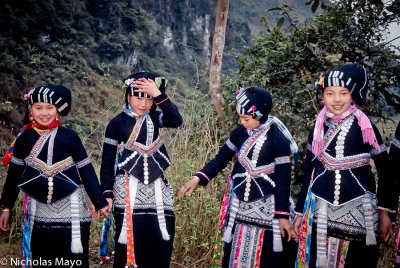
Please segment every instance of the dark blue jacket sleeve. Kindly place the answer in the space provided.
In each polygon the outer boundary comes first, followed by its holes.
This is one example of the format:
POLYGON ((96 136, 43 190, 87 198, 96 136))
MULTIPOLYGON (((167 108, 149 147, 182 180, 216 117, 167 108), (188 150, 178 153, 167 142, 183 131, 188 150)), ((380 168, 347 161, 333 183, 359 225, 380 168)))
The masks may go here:
POLYGON ((290 208, 289 210, 290 204, 289 199, 290 195, 291 183, 291 170, 290 157, 291 153, 290 148, 290 142, 277 128, 273 128, 273 139, 274 147, 275 169, 274 173, 275 183, 274 195, 275 199, 275 218, 289 218, 290 208))
POLYGON ((118 129, 123 126, 118 126, 117 117, 109 123, 106 129, 104 142, 103 145, 102 159, 100 171, 101 188, 103 195, 107 198, 113 198, 113 191, 115 175, 115 164, 117 153, 118 144, 120 140, 118 133, 118 129))
POLYGON ((157 106, 161 109, 162 113, 160 115, 159 122, 161 127, 165 127, 174 128, 178 127, 182 124, 183 120, 181 115, 177 107, 164 92, 161 95, 156 97, 153 99, 157 106))
POLYGON ((26 135, 22 134, 16 141, 14 145, 13 157, 9 165, 7 176, 5 182, 1 196, 0 203, 0 207, 6 207, 12 209, 18 197, 20 190, 18 186, 18 183, 22 175, 25 168, 25 164, 24 159, 28 156, 29 152, 25 143, 26 135))
POLYGON ((400 122, 399 122, 394 136, 391 145, 389 153, 390 163, 390 168, 391 172, 389 173, 394 177, 395 183, 394 181, 395 185, 394 192, 392 189, 391 193, 393 194, 392 199, 396 204, 399 198, 400 192, 400 122))
POLYGON ((233 130, 228 140, 220 149, 216 156, 205 165, 200 171, 195 174, 200 180, 199 184, 203 186, 207 185, 210 180, 214 178, 217 174, 223 170, 233 158, 238 149, 237 144, 238 136, 240 131, 237 129, 233 130))
POLYGON ((397 208, 397 199, 393 193, 395 188, 395 179, 394 174, 398 174, 398 172, 391 174, 389 156, 387 150, 379 131, 374 124, 373 129, 379 145, 381 149, 381 152, 371 146, 371 155, 375 165, 378 175, 378 185, 377 194, 378 206, 382 208, 389 209, 395 211, 397 208))

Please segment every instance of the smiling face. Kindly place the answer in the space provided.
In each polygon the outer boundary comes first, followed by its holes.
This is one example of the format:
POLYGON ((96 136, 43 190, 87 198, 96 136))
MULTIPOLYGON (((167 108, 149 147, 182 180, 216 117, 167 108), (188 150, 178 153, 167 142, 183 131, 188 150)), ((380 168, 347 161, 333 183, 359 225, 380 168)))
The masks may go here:
POLYGON ((350 92, 349 89, 342 87, 335 86, 331 86, 324 89, 322 97, 325 105, 331 113, 336 114, 334 115, 339 115, 346 111, 350 105, 352 100, 352 97, 350 92))
POLYGON ((56 118, 58 113, 57 108, 56 106, 48 103, 39 102, 37 103, 33 103, 30 108, 32 115, 33 119, 38 123, 43 126, 47 126, 51 124, 56 118))
POLYGON ((239 114, 240 120, 242 125, 248 130, 252 130, 260 126, 260 121, 256 119, 252 118, 253 117, 249 115, 239 114))
POLYGON ((129 104, 132 110, 138 115, 143 115, 147 113, 151 108, 153 104, 153 99, 151 98, 147 98, 134 96, 128 95, 129 104))

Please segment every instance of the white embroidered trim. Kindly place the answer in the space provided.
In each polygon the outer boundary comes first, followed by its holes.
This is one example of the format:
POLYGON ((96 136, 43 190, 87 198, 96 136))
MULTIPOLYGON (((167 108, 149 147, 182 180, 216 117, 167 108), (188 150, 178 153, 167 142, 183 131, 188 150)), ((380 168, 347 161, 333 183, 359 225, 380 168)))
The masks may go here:
POLYGON ((275 163, 278 164, 283 164, 290 163, 290 157, 288 156, 281 156, 283 157, 279 157, 275 158, 275 163))
POLYGON ((25 163, 24 160, 17 158, 13 156, 11 159, 11 162, 17 165, 24 166, 25 163))
POLYGON ((110 138, 105 138, 104 141, 104 143, 111 145, 116 146, 118 145, 118 141, 110 138))
POLYGON ((86 158, 81 161, 77 163, 76 162, 76 167, 79 169, 91 163, 90 159, 88 158, 86 158))
POLYGON ((386 152, 387 150, 387 146, 384 144, 382 144, 380 145, 381 151, 380 153, 376 148, 373 148, 370 152, 371 155, 374 156, 379 154, 383 152, 386 152))
POLYGON ((398 138, 393 138, 392 144, 398 148, 400 148, 400 140, 396 139, 398 138))
POLYGON ((226 144, 230 150, 231 149, 233 151, 237 151, 237 147, 228 139, 226 142, 226 144))

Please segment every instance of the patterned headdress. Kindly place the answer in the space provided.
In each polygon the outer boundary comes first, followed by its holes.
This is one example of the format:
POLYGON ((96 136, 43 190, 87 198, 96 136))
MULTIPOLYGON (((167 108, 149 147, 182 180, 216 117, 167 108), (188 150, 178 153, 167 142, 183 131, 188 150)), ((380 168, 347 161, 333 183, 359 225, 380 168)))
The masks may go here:
MULTIPOLYGON (((366 69, 359 64, 345 64, 334 69, 326 73, 325 77, 320 77, 319 81, 316 84, 317 89, 324 89, 330 86, 337 86, 349 89, 352 96, 353 101, 358 104, 362 104, 366 97, 368 89, 368 75, 366 69)), ((332 114, 326 106, 321 110, 317 117, 313 135, 312 148, 312 152, 316 155, 322 154, 323 146, 323 137, 324 133, 323 128, 323 124, 327 118, 342 119, 352 113, 357 118, 358 124, 362 131, 364 143, 368 143, 380 152, 381 149, 378 143, 371 123, 368 117, 359 109, 354 105, 350 105, 346 111, 339 115, 332 114)))
MULTIPOLYGON (((57 110, 60 115, 65 116, 70 112, 72 99, 70 90, 64 86, 60 85, 47 85, 45 86, 41 86, 34 88, 29 88, 27 94, 25 94, 26 106, 25 114, 24 119, 24 126, 21 130, 19 134, 14 138, 2 160, 3 165, 8 165, 13 155, 13 151, 15 143, 19 136, 25 131, 35 126, 40 128, 39 124, 38 124, 33 121, 31 122, 30 114, 28 106, 38 102, 42 102, 51 104, 56 106, 57 110)), ((62 123, 57 119, 45 128, 49 129, 56 127, 62 123)))
POLYGON ((358 104, 362 104, 366 97, 368 89, 368 75, 366 69, 362 65, 358 64, 345 64, 334 69, 326 73, 326 75, 317 83, 317 87, 321 88, 322 90, 330 86, 337 86, 346 88, 350 90, 353 100, 358 104))
POLYGON ((62 85, 47 85, 45 86, 41 86, 31 89, 28 93, 26 97, 29 105, 39 102, 43 102, 55 105, 59 114, 65 117, 69 112, 71 108, 71 103, 72 99, 70 90, 62 85))
POLYGON ((147 94, 143 92, 136 92, 134 86, 133 88, 133 84, 134 80, 137 80, 141 78, 151 79, 154 81, 161 92, 165 92, 166 88, 168 84, 168 80, 163 76, 161 76, 155 73, 145 72, 140 72, 132 74, 131 75, 123 79, 123 81, 127 87, 126 86, 125 97, 125 101, 127 105, 128 103, 128 95, 146 98, 153 98, 147 94))
POLYGON ((263 88, 255 87, 250 87, 246 88, 242 88, 236 92, 236 110, 238 114, 251 115, 255 119, 259 120, 262 123, 266 122, 273 105, 272 101, 272 97, 268 90, 263 88))

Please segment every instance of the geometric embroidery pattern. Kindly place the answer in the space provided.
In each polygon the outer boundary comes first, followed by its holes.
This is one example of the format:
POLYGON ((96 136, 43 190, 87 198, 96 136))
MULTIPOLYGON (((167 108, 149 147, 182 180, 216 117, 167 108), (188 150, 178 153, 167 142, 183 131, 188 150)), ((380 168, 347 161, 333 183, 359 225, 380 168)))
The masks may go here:
MULTIPOLYGON (((35 222, 36 221, 50 223, 60 223, 71 222, 71 195, 55 202, 49 204, 45 204, 40 202, 36 202, 35 222)), ((79 221, 83 222, 87 222, 91 221, 91 215, 89 210, 89 206, 83 186, 82 185, 75 191, 78 191, 79 201, 79 221)))
MULTIPOLYGON (((354 235, 366 235, 365 216, 363 208, 363 198, 361 197, 339 206, 334 206, 328 203, 328 228, 333 231, 337 230, 341 233, 348 233, 354 235)), ((319 213, 319 209, 318 203, 321 202, 318 198, 317 200, 316 209, 314 217, 314 221, 318 222, 317 221, 319 213)), ((377 230, 378 226, 378 214, 374 213, 373 219, 375 230, 377 230)), ((371 199, 372 210, 376 212, 376 199, 371 199)))
POLYGON ((230 258, 230 262, 229 267, 236 268, 256 268, 260 267, 261 253, 263 244, 264 234, 265 230, 259 227, 241 224, 237 224, 234 234, 234 239, 232 243, 232 248, 230 258))
MULTIPOLYGON (((137 193, 134 204, 134 209, 156 209, 155 190, 154 183, 145 184, 139 181, 138 180, 137 193)), ((115 179, 114 188, 114 192, 115 196, 114 199, 114 203, 115 207, 120 208, 125 208, 125 188, 123 185, 125 180, 124 175, 118 175, 115 179)), ((163 180, 161 184, 162 195, 164 210, 168 210, 172 211, 174 202, 173 195, 173 189, 169 183, 165 184, 163 180)))
POLYGON ((239 200, 239 209, 237 214, 236 219, 242 220, 248 222, 259 224, 266 226, 272 226, 272 220, 274 217, 274 212, 275 212, 274 208, 273 195, 259 199, 255 201, 249 202, 244 202, 239 200))

